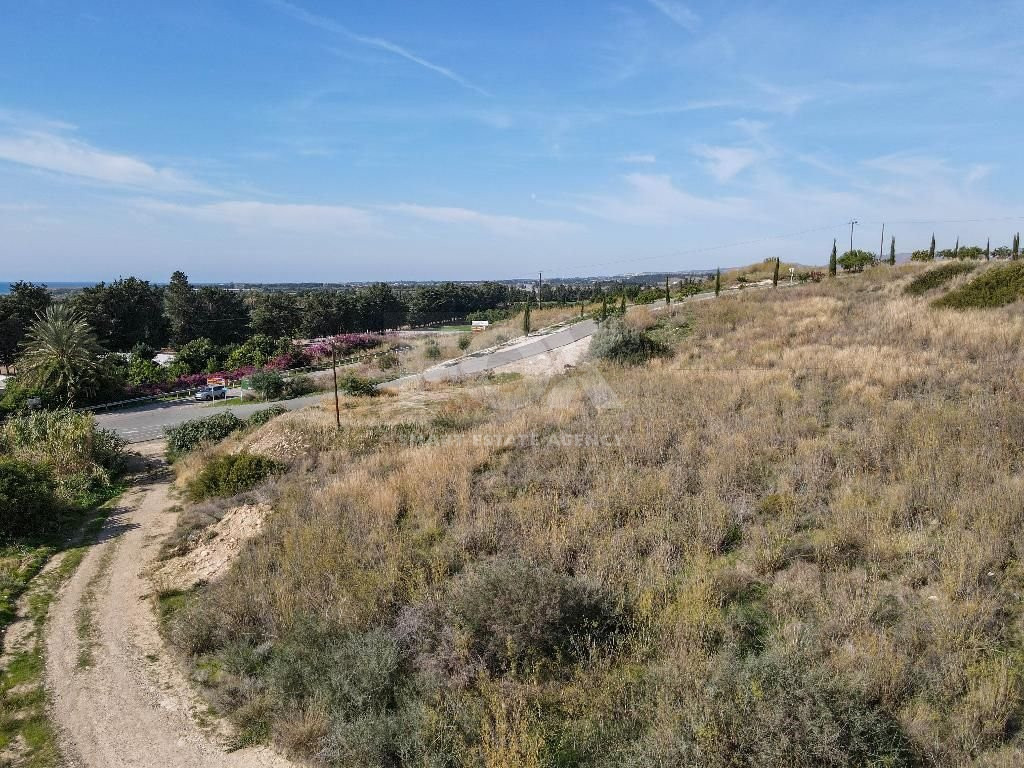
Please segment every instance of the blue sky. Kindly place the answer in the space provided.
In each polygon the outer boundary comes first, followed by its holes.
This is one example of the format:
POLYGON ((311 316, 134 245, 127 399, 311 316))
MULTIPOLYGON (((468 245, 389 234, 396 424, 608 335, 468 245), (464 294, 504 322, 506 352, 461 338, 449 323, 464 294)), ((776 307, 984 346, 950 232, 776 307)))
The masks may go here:
POLYGON ((848 219, 858 218, 857 246, 877 249, 883 220, 902 251, 925 246, 932 230, 945 241, 1005 243, 1023 225, 1024 3, 686 3, 664 0, 491 3, 286 0, 177 0, 173 3, 26 1, 6 4, 0 36, 0 279, 109 279, 129 273, 164 281, 178 267, 197 280, 336 280, 513 277, 688 269, 749 262, 775 256, 824 263, 834 236, 848 243, 848 219))

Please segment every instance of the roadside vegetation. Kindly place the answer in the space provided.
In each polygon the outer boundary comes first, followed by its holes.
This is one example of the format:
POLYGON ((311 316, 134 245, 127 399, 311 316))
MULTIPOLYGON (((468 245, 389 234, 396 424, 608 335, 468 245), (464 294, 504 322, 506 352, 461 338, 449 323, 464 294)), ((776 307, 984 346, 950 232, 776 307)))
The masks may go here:
POLYGON ((186 484, 186 494, 191 501, 199 501, 211 497, 231 497, 255 487, 271 476, 282 471, 283 467, 268 457, 245 452, 218 456, 205 464, 199 472, 186 484))
POLYGON ((241 419, 229 411, 204 418, 190 420, 164 430, 167 443, 166 454, 169 461, 175 461, 183 456, 196 450, 202 446, 218 442, 238 431, 260 426, 286 411, 282 406, 271 406, 254 413, 245 419, 241 419))
POLYGON ((948 312, 902 292, 915 267, 895 267, 789 290, 740 291, 638 324, 642 334, 672 346, 674 355, 609 355, 549 382, 524 379, 419 393, 413 402, 351 399, 340 433, 326 413, 294 414, 231 442, 270 454, 293 428, 302 438, 296 468, 274 481, 273 514, 227 575, 167 604, 167 630, 214 706, 234 720, 238 744, 270 741, 315 765, 904 766, 1016 765, 1024 759, 1024 624, 1019 473, 1024 457, 1024 410, 1019 371, 1008 364, 1024 342, 1020 304, 981 314, 948 312))
POLYGON ((981 309, 996 308, 1020 301, 1024 294, 1024 262, 1017 261, 1009 264, 995 266, 986 270, 969 282, 959 288, 948 293, 935 301, 935 306, 957 309, 981 309))
POLYGON ((60 761, 55 734, 47 719, 43 671, 42 631, 48 607, 61 583, 75 570, 122 489, 121 477, 126 465, 122 442, 109 432, 97 429, 91 416, 64 410, 13 418, 0 425, 0 638, 0 752, 5 764, 32 766, 58 766, 60 761), (21 625, 13 637, 11 631, 17 621, 21 625))
POLYGON ((939 287, 944 286, 956 277, 970 273, 976 268, 975 264, 963 262, 949 262, 928 270, 914 277, 904 288, 904 294, 912 296, 919 296, 939 287))

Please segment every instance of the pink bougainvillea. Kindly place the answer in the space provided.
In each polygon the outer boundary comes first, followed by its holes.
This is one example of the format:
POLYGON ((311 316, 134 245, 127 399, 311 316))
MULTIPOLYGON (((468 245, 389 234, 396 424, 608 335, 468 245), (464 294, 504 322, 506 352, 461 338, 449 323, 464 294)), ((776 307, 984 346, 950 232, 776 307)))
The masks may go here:
POLYGON ((332 344, 336 350, 338 357, 346 357, 360 351, 376 348, 388 341, 390 337, 385 335, 365 333, 344 334, 313 342, 288 354, 275 357, 262 366, 243 366, 234 370, 184 375, 170 382, 146 384, 131 388, 125 393, 128 398, 157 395, 175 391, 199 388, 205 386, 209 378, 220 378, 236 382, 260 370, 284 371, 324 362, 330 359, 332 344))

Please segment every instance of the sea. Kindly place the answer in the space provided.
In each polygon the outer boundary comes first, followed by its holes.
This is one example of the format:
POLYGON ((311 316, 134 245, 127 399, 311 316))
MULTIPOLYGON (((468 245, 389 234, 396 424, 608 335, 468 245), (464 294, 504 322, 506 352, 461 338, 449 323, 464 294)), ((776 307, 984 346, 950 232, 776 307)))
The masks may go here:
MULTIPOLYGON (((86 282, 71 282, 49 281, 29 281, 31 282, 44 284, 53 289, 74 289, 94 285, 96 281, 86 282)), ((0 281, 0 295, 7 295, 10 291, 11 282, 6 282, 0 281)))

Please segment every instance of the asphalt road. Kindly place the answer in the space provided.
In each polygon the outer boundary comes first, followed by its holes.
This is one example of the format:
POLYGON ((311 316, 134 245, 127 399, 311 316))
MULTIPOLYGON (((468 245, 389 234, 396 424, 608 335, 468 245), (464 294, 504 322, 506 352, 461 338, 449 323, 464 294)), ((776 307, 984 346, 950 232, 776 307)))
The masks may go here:
POLYGON ((96 420, 99 427, 113 431, 131 444, 162 438, 164 427, 176 426, 188 420, 208 417, 229 410, 242 419, 258 411, 276 404, 292 410, 315 404, 329 394, 321 392, 315 394, 291 400, 272 403, 262 402, 213 407, 208 403, 195 403, 184 401, 157 403, 126 410, 97 414, 96 420))
POLYGON ((507 364, 538 355, 583 339, 593 334, 598 327, 595 321, 588 319, 553 332, 538 336, 535 340, 488 352, 476 353, 429 369, 423 372, 403 377, 381 384, 380 389, 397 389, 414 382, 437 382, 453 380, 475 376, 507 364))
MULTIPOLYGON (((472 377, 507 364, 538 355, 588 337, 596 331, 598 323, 589 319, 537 337, 533 340, 513 346, 473 354, 430 369, 381 384, 379 388, 393 390, 418 381, 439 382, 472 377)), ((258 403, 213 407, 206 403, 195 403, 188 401, 177 401, 151 404, 127 410, 99 414, 95 417, 100 427, 112 430, 131 444, 162 438, 164 427, 176 426, 188 420, 207 417, 223 411, 231 411, 241 419, 272 404, 258 403)), ((272 403, 293 410, 318 403, 330 394, 322 392, 300 398, 272 403)), ((705 293, 687 298, 686 302, 700 301, 714 298, 714 293, 705 293)), ((666 307, 662 300, 651 305, 656 311, 666 307)), ((317 373, 322 376, 329 374, 329 370, 317 373)))
MULTIPOLYGON (((204 418, 229 410, 241 419, 273 404, 264 402, 213 407, 208 403, 196 403, 187 401, 154 403, 126 410, 97 414, 96 419, 99 426, 113 431, 130 443, 144 442, 161 438, 165 428, 175 426, 192 419, 204 418)), ((533 341, 487 353, 479 353, 421 373, 403 377, 381 385, 381 389, 395 389, 416 381, 438 382, 476 375, 509 363, 543 353, 592 335, 596 328, 594 321, 587 320, 541 336, 533 341)), ((300 398, 272 403, 293 410, 315 404, 331 394, 321 392, 300 398)))

